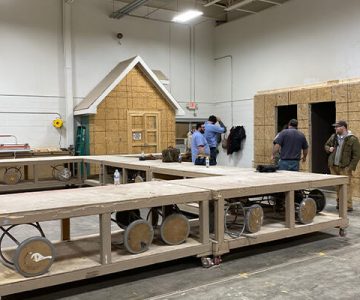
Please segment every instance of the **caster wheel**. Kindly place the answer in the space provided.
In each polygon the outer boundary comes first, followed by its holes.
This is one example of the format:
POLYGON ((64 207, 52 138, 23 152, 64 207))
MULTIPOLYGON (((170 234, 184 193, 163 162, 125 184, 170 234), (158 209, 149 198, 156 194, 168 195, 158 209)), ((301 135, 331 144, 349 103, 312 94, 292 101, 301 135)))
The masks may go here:
POLYGON ((214 260, 214 265, 220 265, 222 261, 221 257, 220 256, 216 256, 215 258, 214 256, 213 262, 214 260))
POLYGON ((42 275, 46 273, 49 269, 53 263, 55 255, 55 251, 54 247, 51 242, 47 239, 43 237, 32 237, 25 240, 20 244, 16 250, 13 262, 18 273, 26 277, 32 277, 42 275))
POLYGON ((339 236, 344 237, 346 237, 347 233, 346 229, 340 228, 339 232, 339 236))
POLYGON ((316 212, 317 206, 316 208, 316 203, 313 199, 309 198, 304 198, 298 205, 296 202, 296 209, 297 217, 298 221, 302 224, 307 224, 312 223, 315 216, 316 216, 316 212))
POLYGON ((213 266, 214 264, 213 260, 211 258, 207 257, 201 257, 201 262, 203 267, 205 268, 209 268, 213 266))
POLYGON ((161 237, 164 242, 169 245, 177 245, 185 242, 189 235, 190 230, 190 226, 189 221, 184 215, 175 213, 170 215, 166 217, 162 224, 160 228, 161 237))
POLYGON ((125 229, 124 236, 124 245, 127 251, 133 254, 136 254, 144 252, 148 250, 153 240, 154 234, 153 228, 150 223, 144 220, 140 219, 133 222, 125 229))
POLYGON ((260 231, 263 221, 264 216, 262 207, 257 204, 255 204, 251 206, 246 210, 245 219, 245 229, 250 233, 255 233, 259 231, 260 231))

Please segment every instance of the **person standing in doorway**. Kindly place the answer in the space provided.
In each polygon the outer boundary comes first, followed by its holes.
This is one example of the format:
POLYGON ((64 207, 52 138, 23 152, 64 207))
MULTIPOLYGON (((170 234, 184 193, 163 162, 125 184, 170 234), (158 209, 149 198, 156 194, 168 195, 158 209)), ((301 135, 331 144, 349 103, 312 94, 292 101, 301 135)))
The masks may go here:
MULTIPOLYGON (((360 144, 358 138, 351 133, 348 129, 348 125, 345 121, 341 120, 332 125, 335 127, 335 133, 331 135, 331 136, 325 144, 325 150, 329 155, 328 159, 328 163, 330 170, 331 174, 338 175, 345 175, 349 177, 348 191, 347 198, 347 211, 353 211, 352 198, 351 180, 352 176, 352 172, 355 171, 360 158, 360 144)), ((339 207, 339 189, 337 186, 337 210, 339 207)))
POLYGON ((281 131, 275 139, 274 144, 273 150, 272 159, 274 159, 281 149, 280 156, 279 166, 279 170, 299 171, 300 164, 300 160, 306 163, 306 159, 308 152, 308 143, 303 133, 297 130, 298 125, 298 121, 295 119, 291 119, 288 124, 288 128, 281 131), (303 156, 301 157, 301 152, 303 156))
POLYGON ((226 132, 226 128, 220 118, 213 115, 209 116, 207 123, 206 121, 205 124, 205 137, 209 145, 210 149, 210 165, 216 165, 217 163, 216 158, 218 153, 217 152, 217 140, 218 134, 221 134, 226 132), (220 126, 216 125, 217 121, 218 122, 220 126))
POLYGON ((195 163, 199 155, 205 156, 209 156, 210 155, 210 151, 209 146, 204 136, 205 126, 203 123, 199 123, 196 125, 196 129, 195 131, 192 135, 192 141, 191 148, 192 158, 192 162, 195 163))

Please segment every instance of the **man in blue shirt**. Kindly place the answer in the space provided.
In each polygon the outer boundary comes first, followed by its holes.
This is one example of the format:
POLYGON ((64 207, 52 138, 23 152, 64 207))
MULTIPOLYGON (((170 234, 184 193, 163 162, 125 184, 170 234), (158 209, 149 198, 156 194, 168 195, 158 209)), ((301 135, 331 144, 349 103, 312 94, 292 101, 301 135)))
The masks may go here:
POLYGON ((298 123, 296 119, 291 119, 288 125, 288 129, 285 129, 278 134, 274 141, 273 157, 278 153, 281 147, 279 166, 279 170, 299 171, 299 164, 300 160, 306 163, 306 159, 308 152, 308 144, 304 134, 297 130, 298 123), (301 151, 304 156, 301 157, 301 151))
POLYGON ((210 163, 211 165, 215 165, 217 164, 216 160, 217 154, 217 143, 218 135, 226 132, 226 128, 225 126, 219 118, 213 115, 211 115, 208 119, 208 120, 205 124, 205 137, 209 145, 210 149, 210 163), (218 121, 220 126, 216 125, 215 125, 218 121))
POLYGON ((191 146, 192 158, 192 162, 195 163, 196 158, 200 155, 208 156, 210 155, 210 151, 209 146, 204 136, 205 126, 203 123, 199 123, 196 125, 196 129, 195 131, 192 135, 192 142, 191 146))

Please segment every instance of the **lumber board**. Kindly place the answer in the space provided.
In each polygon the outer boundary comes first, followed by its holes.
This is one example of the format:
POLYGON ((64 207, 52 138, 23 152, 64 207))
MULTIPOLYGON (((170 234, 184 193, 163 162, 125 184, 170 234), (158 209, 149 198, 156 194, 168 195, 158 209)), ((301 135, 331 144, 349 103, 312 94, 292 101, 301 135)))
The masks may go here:
POLYGON ((4 195, 0 195, 0 225, 28 223, 27 222, 53 220, 75 217, 78 216, 95 215, 109 212, 166 205, 172 204, 211 200, 211 193, 206 190, 197 188, 174 185, 168 182, 159 181, 141 183, 141 188, 136 188, 130 184, 83 188, 84 189, 63 190, 4 195))

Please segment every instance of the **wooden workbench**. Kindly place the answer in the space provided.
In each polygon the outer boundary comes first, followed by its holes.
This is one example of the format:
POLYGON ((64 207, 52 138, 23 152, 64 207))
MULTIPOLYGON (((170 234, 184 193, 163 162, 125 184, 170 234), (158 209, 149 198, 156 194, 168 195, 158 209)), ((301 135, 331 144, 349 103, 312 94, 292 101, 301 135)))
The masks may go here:
POLYGON ((0 295, 23 291, 92 277, 187 256, 204 256, 212 254, 216 256, 226 253, 231 249, 335 227, 346 228, 348 224, 346 209, 346 185, 349 179, 345 176, 326 175, 307 173, 279 171, 275 173, 259 173, 252 169, 244 169, 220 166, 195 166, 191 163, 163 163, 159 160, 140 161, 133 157, 109 156, 97 156, 93 157, 76 157, 78 163, 98 164, 103 173, 99 177, 98 187, 6 195, 0 195, 0 226, 52 220, 68 219, 80 216, 99 215, 100 234, 63 242, 59 242, 55 245, 58 256, 49 272, 45 275, 29 278, 25 278, 4 266, 0 265, 0 295), (121 233, 111 233, 110 212, 175 204, 182 205, 195 202, 199 215, 199 234, 193 232, 185 243, 175 246, 167 246, 155 241, 148 251, 137 255, 125 253, 122 249, 112 246, 111 241, 121 239, 121 233), (241 197, 253 197, 279 192, 285 193, 285 214, 281 220, 266 219, 260 231, 235 238, 227 236, 224 229, 225 215, 224 211, 226 200, 241 197), (318 188, 328 186, 340 186, 340 206, 339 215, 323 212, 317 215, 311 224, 303 225, 295 223, 294 190, 318 188), (124 175, 129 170, 136 170, 146 172, 146 182, 119 186, 109 185, 106 179, 107 167, 121 168, 124 175), (209 201, 213 201, 215 209, 215 234, 209 235, 209 201), (172 181, 149 181, 165 175, 172 181))
POLYGON ((38 157, 11 159, 0 159, 0 169, 13 168, 15 167, 20 169, 22 173, 22 179, 19 183, 10 185, 0 182, 0 193, 19 191, 42 189, 55 188, 71 185, 81 185, 83 182, 81 176, 81 172, 78 172, 76 177, 73 176, 69 181, 61 181, 49 176, 42 177, 40 169, 47 166, 64 165, 68 166, 77 164, 77 169, 80 170, 83 159, 81 157, 73 156, 56 156, 54 157, 38 157))
POLYGON ((0 195, 0 226, 28 223, 92 215, 99 215, 100 229, 100 235, 82 238, 75 240, 55 244, 57 256, 56 260, 47 275, 25 278, 14 271, 0 264, 0 295, 4 295, 92 277, 137 267, 194 255, 202 256, 211 253, 211 244, 209 239, 208 202, 211 198, 211 192, 202 189, 177 185, 166 182, 143 182, 140 189, 134 189, 132 185, 106 186, 72 190, 64 190, 5 195, 0 195), (184 244, 173 246, 167 246, 160 242, 153 243, 148 251, 140 254, 133 255, 112 246, 111 241, 117 238, 116 234, 111 237, 111 212, 189 202, 194 201, 199 203, 201 212, 200 216, 199 229, 200 234, 190 236, 184 244))

